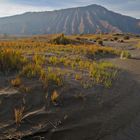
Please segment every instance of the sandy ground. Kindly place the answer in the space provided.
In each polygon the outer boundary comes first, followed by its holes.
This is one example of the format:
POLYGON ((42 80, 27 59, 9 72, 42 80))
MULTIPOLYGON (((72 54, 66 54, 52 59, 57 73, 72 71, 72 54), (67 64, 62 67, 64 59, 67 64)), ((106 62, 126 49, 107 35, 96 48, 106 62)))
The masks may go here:
MULTIPOLYGON (((125 116, 129 118, 131 118, 127 124, 126 124, 122 127, 121 127, 116 131, 107 135, 102 138, 99 139, 104 140, 139 140, 140 138, 140 108, 140 104, 139 99, 140 101, 139 89, 135 85, 132 90, 132 94, 130 97, 123 99, 123 104, 122 108, 124 108, 124 112, 123 117, 125 116), (131 114, 132 113, 133 113, 133 117, 131 117, 130 116, 129 113, 131 114), (126 111, 130 111, 129 112, 128 114, 126 111)), ((129 51, 132 55, 132 59, 124 60, 124 61, 116 59, 110 60, 119 67, 127 71, 133 75, 133 78, 137 83, 140 88, 140 50, 129 50, 129 51)))
POLYGON ((24 140, 91 140, 140 140, 140 84, 140 50, 134 49, 130 49, 129 45, 128 49, 132 55, 132 59, 122 60, 118 58, 106 59, 113 63, 121 69, 122 69, 118 77, 114 82, 112 87, 108 89, 101 86, 96 86, 90 89, 85 89, 81 90, 81 87, 72 81, 71 81, 66 85, 63 88, 59 89, 61 101, 59 105, 55 106, 46 104, 46 98, 47 94, 46 91, 42 92, 40 84, 34 81, 33 93, 28 95, 21 93, 10 87, 2 88, 7 86, 7 79, 1 76, 0 84, 1 82, 0 89, 0 140, 12 139, 10 138, 17 139, 21 138, 24 140), (18 128, 14 122, 14 109, 25 104, 26 100, 25 111, 22 123, 18 128))
POLYGON ((78 125, 73 128, 59 130, 58 132, 54 133, 53 138, 55 140, 55 139, 80 140, 139 140, 140 138, 140 104, 140 93, 139 95, 140 87, 140 50, 130 50, 128 49, 132 55, 132 59, 121 60, 120 58, 107 59, 116 65, 116 66, 125 71, 124 72, 116 81, 113 88, 107 91, 102 90, 102 94, 104 94, 104 96, 99 94, 99 92, 97 95, 100 101, 101 105, 98 109, 98 111, 90 108, 91 107, 96 108, 94 104, 92 105, 88 105, 88 109, 86 111, 85 108, 81 114, 81 115, 85 113, 86 113, 86 118, 84 115, 84 119, 81 120, 82 117, 79 117, 79 125, 78 125), (104 92, 109 92, 110 96, 104 92), (90 109, 90 111, 89 115, 88 113, 90 109))

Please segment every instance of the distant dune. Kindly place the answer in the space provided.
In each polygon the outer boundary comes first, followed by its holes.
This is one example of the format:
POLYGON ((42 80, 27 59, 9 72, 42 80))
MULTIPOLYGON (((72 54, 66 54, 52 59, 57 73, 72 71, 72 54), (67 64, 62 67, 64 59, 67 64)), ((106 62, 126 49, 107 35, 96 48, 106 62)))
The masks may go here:
POLYGON ((96 33, 115 33, 113 32, 122 33, 120 32, 128 33, 132 33, 139 34, 140 32, 140 20, 130 17, 115 13, 111 11, 110 11, 103 7, 98 5, 91 5, 89 6, 76 8, 72 8, 54 11, 38 12, 31 12, 20 15, 11 16, 11 17, 0 18, 0 34, 10 34, 23 35, 44 34, 64 33, 67 34, 77 34, 96 33))

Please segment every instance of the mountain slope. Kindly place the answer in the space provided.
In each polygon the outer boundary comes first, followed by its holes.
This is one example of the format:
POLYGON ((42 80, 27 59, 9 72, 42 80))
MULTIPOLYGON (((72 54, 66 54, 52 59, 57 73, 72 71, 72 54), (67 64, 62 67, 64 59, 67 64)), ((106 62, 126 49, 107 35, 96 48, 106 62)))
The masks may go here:
POLYGON ((115 32, 136 33, 140 33, 140 20, 137 19, 112 12, 101 6, 95 5, 90 5, 90 6, 75 8, 65 9, 56 11, 38 12, 25 13, 25 14, 8 17, 2 18, 0 18, 0 34, 5 34, 3 33, 12 34, 22 35, 43 34, 62 33, 71 34, 91 33, 108 32, 115 32))

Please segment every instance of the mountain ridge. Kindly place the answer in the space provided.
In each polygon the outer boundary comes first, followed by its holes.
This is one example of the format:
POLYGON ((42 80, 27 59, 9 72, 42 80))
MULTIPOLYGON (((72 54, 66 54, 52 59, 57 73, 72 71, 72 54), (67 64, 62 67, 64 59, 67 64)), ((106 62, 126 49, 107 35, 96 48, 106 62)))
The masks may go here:
POLYGON ((9 34, 24 35, 45 34, 64 33, 67 34, 78 34, 99 33, 134 33, 139 34, 140 32, 140 20, 135 18, 116 13, 107 9, 102 6, 94 4, 83 7, 80 7, 64 9, 51 11, 35 12, 27 12, 23 14, 0 18, 0 34, 9 34))

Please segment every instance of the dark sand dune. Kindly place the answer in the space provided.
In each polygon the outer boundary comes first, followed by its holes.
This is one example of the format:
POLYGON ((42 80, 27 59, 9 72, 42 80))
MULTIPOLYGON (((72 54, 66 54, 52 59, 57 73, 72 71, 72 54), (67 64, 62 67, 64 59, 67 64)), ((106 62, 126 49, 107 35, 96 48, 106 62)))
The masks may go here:
MULTIPOLYGON (((81 116, 79 115, 76 117, 80 116, 79 119, 74 126, 70 125, 68 127, 61 129, 59 129, 53 132, 51 139, 54 140, 66 140, 64 139, 71 140, 139 140, 140 138, 140 83, 140 59, 136 59, 140 57, 140 50, 132 50, 129 52, 133 55, 131 59, 122 60, 118 58, 110 59, 111 63, 112 62, 117 66, 124 71, 118 79, 113 88, 108 91, 106 91, 102 89, 102 93, 109 92, 110 94, 114 94, 109 97, 108 94, 104 95, 104 96, 99 93, 96 92, 100 99, 98 99, 102 102, 100 107, 97 104, 96 107, 98 106, 98 111, 93 109, 93 111, 89 108, 91 107, 95 108, 95 105, 88 104, 88 108, 87 111, 84 107, 83 112, 81 112, 81 116), (86 112, 86 117, 85 115, 83 120, 82 117, 86 112)), ((77 115, 79 111, 77 109, 77 113, 74 114, 77 115)))
MULTIPOLYGON (((128 118, 130 117, 129 113, 134 113, 134 115, 129 122, 122 127, 121 127, 116 131, 112 133, 111 133, 106 136, 100 139, 103 140, 139 140, 140 138, 140 97, 139 92, 140 94, 139 88, 135 87, 134 87, 132 91, 132 96, 129 97, 131 98, 125 99, 124 98, 124 102, 126 99, 126 101, 122 107, 123 109, 124 107, 124 116, 128 116, 128 118), (128 113, 126 112, 127 110, 128 112, 128 113), (137 93, 139 94, 136 94, 137 93)), ((140 55, 140 50, 132 50, 134 51, 130 51, 132 55, 132 59, 122 61, 122 60, 115 59, 117 60, 112 60, 112 62, 119 66, 119 67, 128 71, 133 75, 133 77, 137 82, 140 88, 140 59, 139 61, 140 55)))
POLYGON ((70 123, 67 124, 67 122, 61 127, 53 131, 50 139, 53 140, 139 140, 140 138, 140 123, 139 125, 140 119, 140 93, 139 95, 140 87, 140 61, 133 58, 135 55, 135 58, 139 58, 140 54, 140 50, 131 51, 132 55, 132 59, 122 60, 118 58, 110 59, 110 61, 117 65, 121 69, 125 71, 120 74, 119 78, 116 81, 113 88, 108 90, 106 89, 100 89, 92 90, 92 92, 89 92, 90 95, 86 102, 82 103, 83 108, 80 112, 79 108, 71 112, 73 117, 71 118, 70 123), (95 104, 94 97, 100 101, 95 104), (91 93, 95 93, 93 98, 91 93))
MULTIPOLYGON (((0 96, 0 139, 4 140, 19 136, 18 138, 22 137, 23 140, 30 140, 35 139, 40 140, 41 138, 47 140, 140 140, 140 74, 140 60, 136 59, 140 57, 140 50, 129 50, 132 54, 132 59, 122 60, 118 58, 107 59, 116 65, 122 70, 113 85, 110 89, 105 88, 101 86, 94 87, 90 89, 81 89, 79 85, 76 85, 73 81, 60 90, 62 102, 60 106, 56 107, 50 105, 49 109, 47 108, 46 101, 46 93, 40 92, 42 87, 40 85, 36 84, 33 92, 27 96, 14 90, 10 89, 2 89, 2 87, 6 85, 1 85, 0 96), (23 104, 24 103, 23 99, 26 98, 26 108, 21 126, 17 128, 14 122, 14 108, 23 104), (83 97, 78 96, 79 93, 81 93, 85 96, 83 97)), ((1 83, 5 81, 4 79, 1 79, 1 83)))

